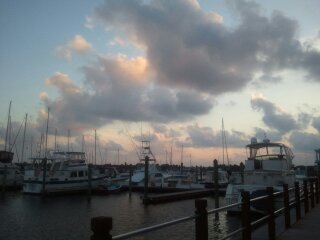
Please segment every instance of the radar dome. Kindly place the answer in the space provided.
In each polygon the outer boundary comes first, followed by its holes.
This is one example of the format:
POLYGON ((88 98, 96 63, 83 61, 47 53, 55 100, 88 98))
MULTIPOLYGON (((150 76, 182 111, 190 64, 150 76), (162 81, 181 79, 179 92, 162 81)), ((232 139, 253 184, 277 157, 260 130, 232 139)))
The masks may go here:
POLYGON ((266 138, 262 141, 265 143, 270 143, 270 140, 266 138))

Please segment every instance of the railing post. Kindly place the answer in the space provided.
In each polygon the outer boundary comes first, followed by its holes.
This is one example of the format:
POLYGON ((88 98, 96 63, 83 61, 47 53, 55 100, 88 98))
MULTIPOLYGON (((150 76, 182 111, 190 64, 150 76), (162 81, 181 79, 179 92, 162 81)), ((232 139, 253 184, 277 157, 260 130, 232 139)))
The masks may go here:
POLYGON ((243 191, 241 192, 242 202, 242 207, 241 211, 242 221, 242 229, 243 227, 242 234, 242 239, 245 240, 251 240, 251 232, 250 213, 250 197, 249 192, 245 191, 243 191))
POLYGON ((304 196, 304 207, 305 213, 308 213, 309 211, 309 203, 308 194, 309 196, 308 187, 308 183, 305 179, 303 182, 304 196))
POLYGON ((268 230, 269 240, 275 240, 275 224, 274 207, 274 200, 273 191, 273 187, 267 187, 267 196, 268 194, 267 202, 267 206, 269 218, 268 223, 268 230))
POLYGON ((112 238, 112 234, 111 236, 110 232, 112 229, 112 219, 111 217, 107 217, 99 216, 100 217, 95 217, 91 219, 91 229, 93 232, 93 236, 92 234, 90 240, 111 240, 112 238))
POLYGON ((316 178, 315 181, 315 190, 316 200, 316 204, 320 203, 319 202, 319 178, 316 178))
POLYGON ((195 200, 195 204, 196 212, 195 210, 196 217, 195 221, 196 233, 196 240, 208 240, 208 215, 206 207, 207 207, 207 200, 203 199, 197 199, 195 200))
POLYGON ((296 205, 295 203, 296 209, 296 219, 297 221, 301 219, 301 208, 300 193, 300 189, 299 182, 295 182, 295 201, 296 205))
POLYGON ((289 197, 288 184, 283 184, 283 189, 284 197, 283 195, 284 203, 284 209, 285 223, 285 227, 286 229, 290 228, 291 223, 290 220, 290 214, 289 197))
POLYGON ((312 180, 314 179, 310 180, 310 189, 311 197, 310 195, 311 201, 311 208, 314 208, 315 206, 315 201, 314 197, 315 199, 314 192, 314 180, 312 180))

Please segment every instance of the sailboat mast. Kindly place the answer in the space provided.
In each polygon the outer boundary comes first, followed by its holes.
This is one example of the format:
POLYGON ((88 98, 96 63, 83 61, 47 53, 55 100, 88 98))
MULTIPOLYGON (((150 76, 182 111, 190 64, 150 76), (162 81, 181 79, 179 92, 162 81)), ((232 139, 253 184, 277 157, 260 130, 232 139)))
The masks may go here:
POLYGON ((45 146, 45 159, 47 156, 47 147, 48 133, 49 119, 49 108, 48 108, 47 123, 46 127, 46 131, 45 146))
POLYGON ((24 152, 25 138, 26 133, 27 121, 28 114, 26 114, 25 119, 24 131, 23 136, 22 150, 21 159, 24 159, 24 152))
POLYGON ((222 154, 223 166, 224 164, 224 151, 225 153, 224 148, 224 122, 222 117, 222 133, 221 131, 222 137, 222 154))
MULTIPOLYGON (((6 131, 5 142, 5 152, 7 148, 8 137, 10 122, 11 107, 12 101, 10 101, 9 106, 8 116, 7 123, 6 131)), ((10 145, 10 143, 8 144, 10 145)), ((9 147, 10 150, 10 146, 9 147)))

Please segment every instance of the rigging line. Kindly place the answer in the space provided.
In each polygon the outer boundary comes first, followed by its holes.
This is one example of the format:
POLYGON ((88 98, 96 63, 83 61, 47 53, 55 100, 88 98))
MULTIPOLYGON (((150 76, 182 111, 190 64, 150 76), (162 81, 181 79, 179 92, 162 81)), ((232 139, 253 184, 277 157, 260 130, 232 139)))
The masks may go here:
POLYGON ((100 156, 100 160, 101 164, 103 163, 101 150, 100 145, 99 134, 97 137, 98 148, 100 156))
POLYGON ((13 143, 9 150, 11 152, 16 142, 18 136, 21 130, 23 123, 24 122, 22 122, 17 133, 17 135, 16 135, 13 143))
POLYGON ((130 133, 129 132, 129 131, 124 123, 123 124, 123 125, 125 129, 127 136, 128 136, 133 147, 133 149, 136 154, 138 158, 139 159, 140 159, 140 155, 137 149, 139 149, 138 145, 135 143, 130 133))

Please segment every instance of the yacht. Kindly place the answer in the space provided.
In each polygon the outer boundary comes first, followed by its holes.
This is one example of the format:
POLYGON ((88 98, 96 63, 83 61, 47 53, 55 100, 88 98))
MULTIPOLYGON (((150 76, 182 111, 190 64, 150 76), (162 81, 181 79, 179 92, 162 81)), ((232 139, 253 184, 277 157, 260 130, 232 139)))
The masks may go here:
POLYGON ((48 158, 33 158, 33 163, 31 167, 25 170, 23 186, 23 192, 31 194, 52 194, 65 193, 82 192, 87 191, 90 187, 94 189, 98 187, 104 178, 108 177, 108 173, 102 168, 98 169, 93 167, 89 168, 89 165, 85 161, 85 152, 53 152, 48 155, 48 158))
MULTIPOLYGON (((283 191, 283 184, 288 184, 289 188, 294 186, 295 174, 292 168, 292 161, 294 155, 289 147, 281 143, 273 143, 268 139, 264 139, 263 142, 257 142, 257 138, 252 138, 251 143, 246 146, 249 155, 246 161, 245 160, 244 170, 239 173, 231 173, 230 182, 227 187, 225 199, 227 205, 239 202, 241 202, 241 191, 249 191, 251 199, 261 196, 266 195, 266 187, 273 187, 275 192, 279 192, 283 191)), ((251 210, 255 212, 264 213, 265 201, 261 201, 251 203, 251 210)), ((240 212, 240 207, 231 209, 229 212, 240 212)))

